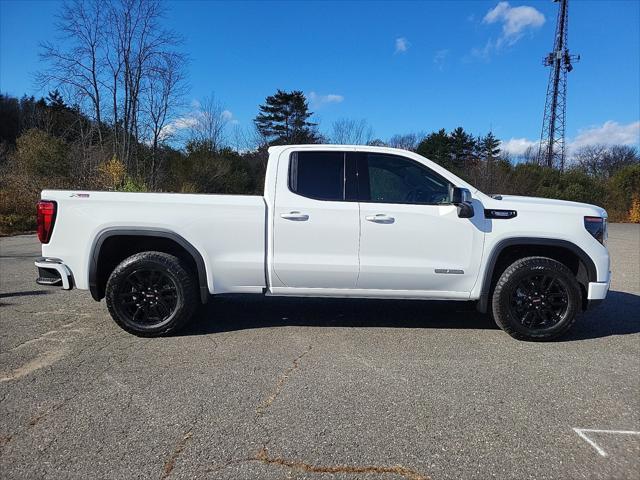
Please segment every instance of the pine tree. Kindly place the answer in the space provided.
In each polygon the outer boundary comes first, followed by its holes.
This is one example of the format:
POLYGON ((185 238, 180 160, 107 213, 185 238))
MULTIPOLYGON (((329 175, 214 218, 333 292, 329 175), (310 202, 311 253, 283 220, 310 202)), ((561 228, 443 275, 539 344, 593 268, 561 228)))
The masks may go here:
POLYGON ((489 132, 486 136, 480 139, 479 144, 480 154, 485 163, 487 183, 486 181, 487 188, 490 193, 493 193, 494 185, 494 177, 495 163, 499 156, 500 152, 500 141, 494 136, 492 132, 489 132))
POLYGON ((259 106, 260 113, 256 117, 254 121, 260 133, 266 138, 270 145, 318 143, 319 137, 315 129, 316 124, 308 121, 311 114, 305 95, 300 91, 285 92, 279 89, 274 96, 267 96, 265 104, 259 106))
POLYGON ((416 152, 421 155, 447 168, 451 168, 451 139, 444 129, 442 129, 437 132, 430 133, 418 146, 416 152))
POLYGON ((466 132, 462 127, 458 127, 450 133, 451 157, 451 162, 453 166, 461 170, 467 168, 471 162, 473 158, 476 145, 476 141, 474 137, 466 132))
POLYGON ((46 101, 48 105, 52 110, 56 111, 60 111, 66 109, 67 107, 63 99, 63 98, 58 89, 49 92, 47 96, 46 101))

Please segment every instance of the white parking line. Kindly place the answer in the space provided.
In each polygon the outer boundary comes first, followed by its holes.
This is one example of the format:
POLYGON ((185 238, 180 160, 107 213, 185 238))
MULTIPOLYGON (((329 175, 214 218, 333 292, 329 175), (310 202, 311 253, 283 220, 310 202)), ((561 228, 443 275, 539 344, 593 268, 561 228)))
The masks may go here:
POLYGON ((598 444, 587 436, 584 432, 595 433, 621 434, 623 435, 640 435, 640 431, 609 430, 597 429, 590 429, 572 428, 577 434, 597 451, 602 457, 607 457, 608 455, 598 444))

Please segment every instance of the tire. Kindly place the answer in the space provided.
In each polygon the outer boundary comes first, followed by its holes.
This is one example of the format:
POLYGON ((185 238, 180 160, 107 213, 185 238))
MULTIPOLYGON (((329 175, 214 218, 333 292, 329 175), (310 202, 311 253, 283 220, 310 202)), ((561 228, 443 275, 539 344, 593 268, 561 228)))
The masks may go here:
POLYGON ((580 287, 574 275, 564 264, 546 257, 526 257, 516 261, 503 272, 494 289, 492 299, 492 314, 497 325, 507 333, 516 339, 536 341, 550 340, 561 336, 566 333, 575 322, 581 305, 582 295, 580 287))
POLYGON ((198 287, 194 276, 181 262, 177 257, 162 252, 148 251, 130 256, 119 264, 110 275, 106 287, 105 298, 110 315, 122 329, 137 336, 146 337, 157 337, 177 332, 190 320, 199 304, 198 287))

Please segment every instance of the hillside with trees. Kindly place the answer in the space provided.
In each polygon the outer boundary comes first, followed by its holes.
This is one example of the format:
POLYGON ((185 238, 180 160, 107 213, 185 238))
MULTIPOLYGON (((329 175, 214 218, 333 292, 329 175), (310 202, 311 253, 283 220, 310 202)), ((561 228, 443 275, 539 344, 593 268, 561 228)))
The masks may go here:
POLYGON ((640 221, 640 158, 637 148, 623 145, 591 145, 574 152, 569 167, 563 171, 539 166, 533 150, 516 159, 501 151, 501 143, 491 131, 477 136, 460 127, 448 132, 444 129, 425 134, 409 133, 395 135, 386 140, 377 138, 367 120, 343 118, 326 127, 315 122, 304 92, 278 90, 257 107, 252 128, 233 128, 222 104, 212 96, 199 102, 198 109, 179 130, 176 125, 185 121, 187 87, 186 56, 181 50, 182 38, 162 26, 163 4, 157 0, 146 0, 138 2, 78 0, 63 7, 58 28, 68 42, 42 44, 42 68, 37 81, 49 93, 45 98, 0 96, 0 232, 4 234, 35 229, 34 207, 42 189, 56 189, 261 194, 269 145, 323 143, 384 145, 412 150, 444 166, 484 192, 549 197, 597 204, 607 209, 612 221, 640 221))

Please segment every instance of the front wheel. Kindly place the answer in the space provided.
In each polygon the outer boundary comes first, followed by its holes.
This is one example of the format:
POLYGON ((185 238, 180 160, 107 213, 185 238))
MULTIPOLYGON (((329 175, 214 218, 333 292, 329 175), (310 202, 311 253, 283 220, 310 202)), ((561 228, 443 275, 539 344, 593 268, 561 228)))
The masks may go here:
POLYGON ((573 324, 580 309, 581 301, 581 292, 580 287, 574 275, 564 264, 546 257, 528 257, 517 260, 503 272, 494 289, 492 300, 492 312, 497 325, 514 338, 529 340, 549 340, 563 335, 573 324))
POLYGON ((192 316, 198 304, 197 286, 193 276, 177 257, 165 253, 149 251, 139 253, 127 258, 117 266, 108 279, 106 287, 106 303, 111 316, 120 327, 136 336, 153 337, 173 333, 183 327, 192 316))

